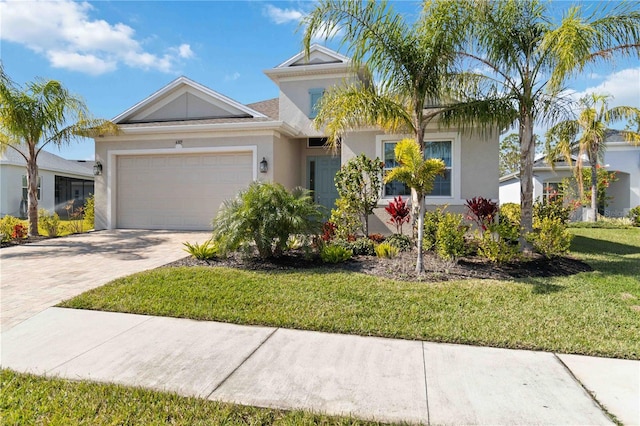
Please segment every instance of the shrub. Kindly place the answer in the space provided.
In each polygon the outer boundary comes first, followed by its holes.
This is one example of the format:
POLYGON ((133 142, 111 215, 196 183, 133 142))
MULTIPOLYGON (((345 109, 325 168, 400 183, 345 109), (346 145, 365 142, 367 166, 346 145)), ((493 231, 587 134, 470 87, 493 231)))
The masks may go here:
POLYGON ((413 245, 411 238, 405 235, 401 234, 393 234, 385 239, 385 242, 397 248, 401 251, 410 251, 413 245))
POLYGON ((391 243, 384 242, 375 247, 375 252, 378 257, 383 258, 393 258, 397 256, 400 250, 396 247, 390 244, 391 243))
POLYGON ((48 237, 57 237, 62 230, 62 225, 60 221, 59 215, 56 213, 50 214, 46 209, 40 209, 38 212, 38 220, 40 225, 44 230, 48 237))
POLYGON ((498 205, 494 202, 488 199, 481 197, 474 197, 474 198, 466 200, 465 206, 467 207, 469 213, 467 219, 474 221, 482 231, 486 231, 491 224, 493 223, 498 212, 498 205))
POLYGON ((345 198, 338 198, 335 203, 337 207, 331 211, 330 223, 335 224, 334 234, 336 238, 345 239, 355 235, 360 230, 361 222, 358 212, 345 198))
POLYGON ((28 235, 28 227, 21 223, 18 223, 14 225, 11 235, 11 238, 15 240, 19 239, 23 239, 27 237, 28 235))
POLYGON ((526 238, 534 247, 536 251, 549 258, 561 255, 567 252, 570 246, 572 235, 567 231, 566 226, 560 219, 556 218, 545 217, 538 222, 533 232, 527 234, 526 238))
POLYGON ((350 242, 351 247, 354 255, 366 255, 371 256, 375 255, 375 245, 373 241, 365 237, 356 239, 355 241, 350 242))
POLYGON ((568 223, 571 210, 570 206, 565 207, 561 199, 555 199, 552 201, 545 202, 537 201, 533 204, 533 228, 538 227, 537 222, 541 222, 545 218, 554 220, 558 220, 565 225, 568 223))
POLYGON ((321 249, 320 256, 323 262, 328 263, 338 263, 343 262, 351 258, 352 254, 351 250, 345 248, 339 245, 335 244, 331 244, 325 246, 321 249))
POLYGON ((429 211, 425 213, 424 222, 423 247, 425 251, 435 250, 436 246, 438 225, 440 221, 444 216, 444 210, 446 208, 438 208, 434 211, 429 212, 429 211))
POLYGON ((634 226, 640 227, 640 205, 639 205, 635 207, 631 209, 630 209, 628 217, 632 220, 634 226))
POLYGON ((253 182, 248 188, 240 192, 235 199, 225 201, 220 210, 213 221, 214 233, 214 239, 222 252, 241 250, 249 253, 255 246, 260 257, 267 258, 281 255, 286 248, 289 236, 293 234, 318 234, 321 229, 321 215, 320 206, 314 203, 308 190, 297 188, 290 192, 280 184, 275 183, 253 182))
POLYGON ((494 226, 482 233, 480 240, 478 242, 478 254, 495 263, 505 263, 515 259, 520 255, 518 244, 513 244, 512 240, 503 237, 498 230, 500 225, 494 226))
POLYGON ((348 204, 351 209, 355 210, 359 222, 364 235, 368 235, 368 216, 373 213, 381 194, 381 181, 383 170, 383 164, 379 158, 372 160, 363 153, 358 156, 351 159, 345 164, 341 168, 336 174, 334 180, 337 191, 341 199, 348 204))
POLYGON ((499 222, 502 223, 508 222, 513 225, 519 227, 521 219, 521 208, 519 204, 513 203, 505 203, 499 207, 499 222))
POLYGON ((436 234, 436 253, 442 258, 446 260, 454 261, 460 257, 464 256, 466 252, 466 248, 464 236, 469 227, 463 223, 464 219, 461 214, 446 213, 439 219, 436 234))
POLYGON ((201 244, 185 242, 182 244, 186 247, 183 249, 193 257, 200 260, 209 260, 214 258, 218 256, 219 252, 219 248, 215 242, 211 240, 208 240, 201 244))
POLYGON ((95 198, 93 194, 90 194, 88 198, 85 199, 84 208, 84 220, 90 228, 94 228, 95 224, 95 198))
POLYGON ((0 237, 3 243, 11 240, 15 226, 18 224, 24 223, 19 219, 10 215, 7 215, 0 219, 0 237))
POLYGON ((399 235, 403 233, 403 224, 409 222, 410 218, 410 209, 406 206, 406 202, 402 199, 401 195, 396 198, 395 196, 393 201, 389 203, 385 210, 390 216, 388 223, 392 224, 396 226, 396 231, 399 235))

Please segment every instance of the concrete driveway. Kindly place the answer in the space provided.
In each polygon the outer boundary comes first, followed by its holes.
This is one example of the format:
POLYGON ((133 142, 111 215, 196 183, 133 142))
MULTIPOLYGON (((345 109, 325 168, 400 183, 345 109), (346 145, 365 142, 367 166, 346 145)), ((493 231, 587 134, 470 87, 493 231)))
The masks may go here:
POLYGON ((179 259, 187 255, 183 250, 182 242, 202 242, 211 237, 210 232, 152 231, 149 230, 112 230, 94 232, 47 240, 36 243, 0 249, 0 330, 4 332, 23 321, 56 304, 90 289, 100 286, 116 278, 160 266, 179 259))

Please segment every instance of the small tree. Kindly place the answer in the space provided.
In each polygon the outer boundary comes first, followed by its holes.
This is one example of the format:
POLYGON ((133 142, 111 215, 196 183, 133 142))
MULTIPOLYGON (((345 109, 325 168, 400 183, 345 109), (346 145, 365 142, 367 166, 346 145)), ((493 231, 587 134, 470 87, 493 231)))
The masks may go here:
POLYGON ((43 148, 50 143, 59 146, 69 143, 77 137, 93 136, 105 133, 115 133, 119 130, 116 125, 106 120, 92 118, 86 105, 82 99, 70 93, 60 82, 53 80, 31 82, 26 84, 26 90, 16 86, 5 73, 0 64, 0 153, 9 148, 13 149, 23 157, 26 163, 29 230, 29 235, 34 236, 38 235, 38 210, 37 187, 38 167, 37 162, 38 156, 43 148))
POLYGON ((371 160, 363 154, 349 160, 336 174, 335 182, 338 193, 352 208, 359 212, 362 218, 362 229, 366 237, 369 234, 368 217, 374 210, 380 197, 382 172, 383 172, 383 165, 379 159, 371 160))
POLYGON ((390 170, 384 179, 385 183, 395 180, 397 180, 407 185, 414 190, 417 195, 418 203, 418 235, 417 244, 418 252, 416 266, 416 273, 421 275, 423 268, 423 255, 422 251, 423 243, 425 206, 424 203, 425 196, 432 191, 436 176, 444 174, 445 170, 445 165, 443 161, 439 159, 424 159, 419 145, 414 139, 404 139, 397 143, 394 153, 396 161, 400 166, 390 170))

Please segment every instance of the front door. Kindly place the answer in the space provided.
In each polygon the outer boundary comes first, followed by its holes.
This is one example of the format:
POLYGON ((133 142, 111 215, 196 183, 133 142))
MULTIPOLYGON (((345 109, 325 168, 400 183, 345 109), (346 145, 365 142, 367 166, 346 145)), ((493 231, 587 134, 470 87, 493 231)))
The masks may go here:
POLYGON ((338 194, 335 185, 334 179, 336 174, 340 168, 340 157, 336 156, 312 156, 307 158, 307 180, 308 188, 312 191, 315 202, 323 206, 327 209, 327 217, 334 207, 335 201, 338 197, 338 194))

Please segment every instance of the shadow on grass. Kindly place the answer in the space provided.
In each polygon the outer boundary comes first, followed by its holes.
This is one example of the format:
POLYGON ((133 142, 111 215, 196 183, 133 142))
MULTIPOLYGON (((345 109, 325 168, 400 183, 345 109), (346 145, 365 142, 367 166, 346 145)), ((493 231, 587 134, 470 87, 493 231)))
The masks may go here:
POLYGON ((582 236, 575 236, 572 241, 571 246, 571 251, 585 254, 616 255, 620 256, 627 255, 640 254, 640 247, 608 241, 600 239, 596 239, 582 236))
POLYGON ((549 277, 532 277, 530 278, 519 279, 518 282, 529 285, 533 286, 532 292, 533 294, 544 295, 548 294, 557 293, 564 290, 566 288, 560 285, 549 283, 549 277))
POLYGON ((587 255, 601 256, 594 258, 585 260, 594 270, 609 274, 637 277, 640 277, 640 247, 631 245, 608 241, 581 236, 575 236, 572 242, 571 249, 574 253, 587 255))

